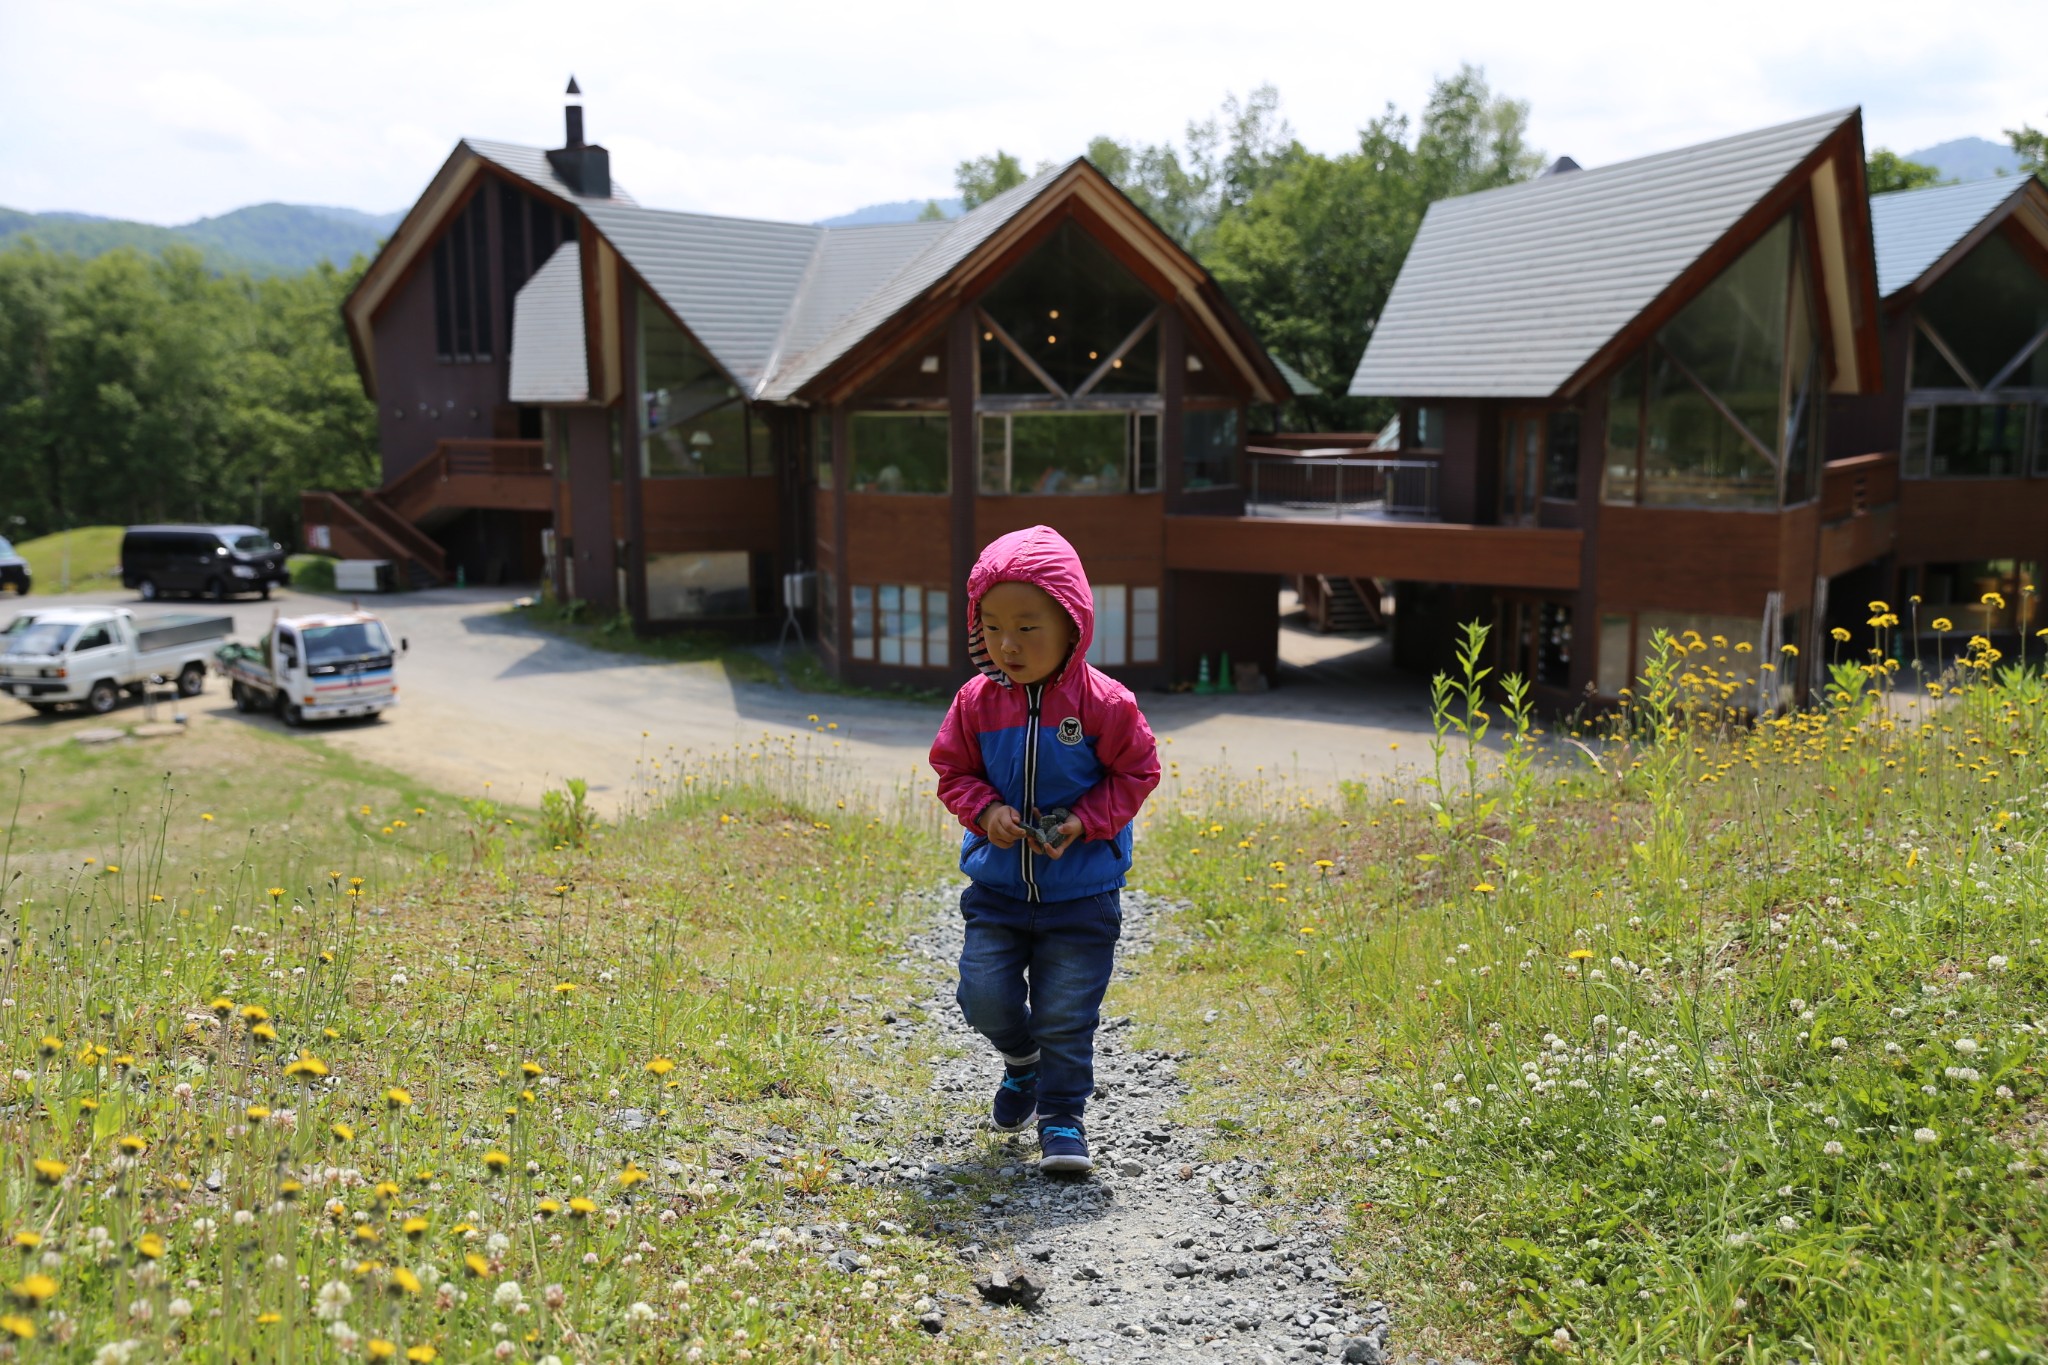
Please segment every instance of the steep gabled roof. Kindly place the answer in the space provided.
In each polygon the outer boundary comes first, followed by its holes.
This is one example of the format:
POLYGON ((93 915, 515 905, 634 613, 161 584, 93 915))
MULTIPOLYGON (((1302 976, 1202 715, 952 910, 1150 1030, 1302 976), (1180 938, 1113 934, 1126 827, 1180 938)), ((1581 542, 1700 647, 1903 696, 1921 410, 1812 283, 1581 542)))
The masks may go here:
MULTIPOLYGON (((800 355, 792 355, 759 397, 772 400, 786 399, 888 319, 963 263, 967 257, 1035 201, 1041 192, 1073 168, 1072 164, 1049 169, 994 197, 958 218, 935 226, 943 230, 929 234, 918 251, 890 274, 878 276, 860 302, 800 355)), ((827 230, 833 232, 859 232, 860 228, 827 230)))
POLYGON ((1998 178, 1875 195, 1870 200, 1879 294, 1886 299, 1915 284, 1985 220, 2041 184, 2032 176, 1998 178))
POLYGON ((828 230, 812 226, 654 210, 631 206, 585 204, 584 213, 632 269, 749 395, 759 389, 785 320, 794 307, 820 238, 828 230))
POLYGON ((520 145, 466 137, 461 144, 504 170, 550 195, 575 201, 580 204, 632 204, 636 202, 616 182, 612 182, 610 197, 601 199, 584 195, 574 189, 556 173, 544 150, 520 145))
POLYGON ((1841 110, 1680 150, 1439 201, 1430 206, 1349 387, 1353 396, 1470 397, 1548 397, 1553 395, 1857 113, 1841 110))
POLYGON ((564 241, 514 297, 508 396, 515 403, 581 403, 589 400, 590 392, 579 243, 564 241))

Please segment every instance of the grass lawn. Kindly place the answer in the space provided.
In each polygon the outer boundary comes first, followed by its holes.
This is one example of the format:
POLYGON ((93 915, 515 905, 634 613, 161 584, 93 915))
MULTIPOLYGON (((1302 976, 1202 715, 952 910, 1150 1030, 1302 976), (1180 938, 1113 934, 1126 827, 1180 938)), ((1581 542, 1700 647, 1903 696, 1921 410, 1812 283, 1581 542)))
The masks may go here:
POLYGON ((1469 792, 1456 772, 1426 800, 1362 800, 1337 811, 1216 781, 1182 783, 1156 797, 1138 861, 1142 885, 1190 898, 1188 943, 1138 983, 1131 1007, 1195 1055, 1191 1113, 1222 1123, 1234 1148, 1278 1159, 1283 1198, 1320 1197, 1344 1211, 1360 1288, 1396 1303, 1403 1346, 1490 1359, 2040 1360, 2048 1346, 2047 1105, 2044 1100, 2048 693, 2039 671, 1964 669, 1915 706, 1879 695, 1851 663, 1825 709, 1748 725, 1730 723, 1716 697, 1738 663, 1698 640, 1640 691, 1633 735, 1571 771, 1507 762, 1502 784, 1469 792))
POLYGON ((35 594, 53 594, 66 591, 100 591, 120 588, 120 548, 125 526, 91 526, 52 534, 16 544, 15 549, 30 564, 35 594), (63 578, 67 549, 69 556, 69 579, 67 588, 63 578))
POLYGON ((170 750, 16 751, 50 846, 134 822, 154 832, 150 845, 34 871, 6 892, 17 947, 4 966, 10 1102, 0 1113, 0 1230, 25 1251, 0 1329, 31 1352, 132 1341, 147 1357, 178 1351, 213 1358, 485 1359, 554 1360, 967 1360, 981 1347, 970 1330, 928 1335, 915 1322, 934 1296, 965 1293, 965 1272, 905 1197, 843 1184, 838 1163, 863 1152, 838 1126, 870 1086, 921 1093, 923 1055, 883 1026, 908 987, 888 960, 896 895, 937 875, 944 859, 929 824, 885 825, 682 772, 630 823, 606 828, 559 800, 536 823, 481 800, 431 795, 295 740, 218 728, 187 751, 241 776, 240 790, 203 790, 204 774, 179 770, 160 799, 147 783, 170 750), (141 786, 132 817, 90 804, 90 791, 141 786), (864 1262, 852 1273, 821 1265, 818 1252, 837 1245, 864 1262), (248 807, 267 792, 303 804, 256 820, 248 807))

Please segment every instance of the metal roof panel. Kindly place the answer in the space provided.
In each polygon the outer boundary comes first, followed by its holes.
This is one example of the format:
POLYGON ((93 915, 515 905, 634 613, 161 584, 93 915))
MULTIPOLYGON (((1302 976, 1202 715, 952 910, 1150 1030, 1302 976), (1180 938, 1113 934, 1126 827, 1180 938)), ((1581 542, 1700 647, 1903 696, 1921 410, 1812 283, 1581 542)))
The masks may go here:
POLYGON ((514 301, 508 394, 515 403, 577 403, 589 401, 590 392, 579 244, 573 240, 561 243, 547 261, 518 292, 514 301))
POLYGON ((1870 200, 1879 295, 1886 298, 1912 285, 2002 203, 2027 191, 2029 177, 2006 177, 1873 195, 1870 200))
POLYGON ((1538 397, 1551 395, 1854 113, 1841 111, 1600 168, 1567 172, 1431 204, 1350 384, 1353 396, 1538 397))

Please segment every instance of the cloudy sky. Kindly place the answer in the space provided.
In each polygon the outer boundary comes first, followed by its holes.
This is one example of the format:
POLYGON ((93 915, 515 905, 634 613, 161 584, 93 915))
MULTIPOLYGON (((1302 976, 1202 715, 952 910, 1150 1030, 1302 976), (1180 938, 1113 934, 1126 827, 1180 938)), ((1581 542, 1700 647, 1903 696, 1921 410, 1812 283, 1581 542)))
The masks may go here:
POLYGON ((1177 139, 1187 120, 1265 81, 1277 85, 1297 137, 1314 150, 1341 151, 1385 104, 1416 110, 1434 79, 1467 60, 1483 66, 1496 89, 1530 101, 1535 144, 1593 165, 1860 102, 1870 143, 1901 150, 2048 120, 2048 86, 2039 75, 2048 26, 2043 0, 1977 0, 1949 8, 1918 0, 1720 0, 1710 5, 1333 2, 910 3, 795 0, 749 5, 603 0, 327 0, 96 0, 90 4, 0 3, 0 206, 74 210, 171 224, 270 199, 384 211, 407 206, 462 135, 559 146, 563 82, 572 70, 585 89, 591 138, 611 148, 615 175, 643 204, 806 221, 879 201, 947 194, 957 161, 999 146, 1031 162, 1076 154, 1098 132, 1129 140, 1177 139))

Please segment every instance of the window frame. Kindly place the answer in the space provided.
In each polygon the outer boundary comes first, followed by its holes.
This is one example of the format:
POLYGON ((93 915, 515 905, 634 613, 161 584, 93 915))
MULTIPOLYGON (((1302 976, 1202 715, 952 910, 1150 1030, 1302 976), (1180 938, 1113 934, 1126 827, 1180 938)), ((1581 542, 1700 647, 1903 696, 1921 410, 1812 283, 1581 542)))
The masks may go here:
POLYGON ((954 640, 951 592, 945 587, 928 583, 858 583, 849 585, 848 634, 844 658, 894 669, 917 669, 948 668, 954 640), (907 614, 904 604, 912 593, 917 595, 917 632, 901 631, 907 614), (916 639, 918 660, 913 663, 903 662, 904 642, 916 639), (885 614, 892 614, 899 629, 893 634, 885 629, 885 614), (896 659, 884 658, 888 641, 896 642, 896 659))
POLYGON ((1051 407, 978 407, 976 414, 976 494, 982 497, 1091 497, 1158 494, 1161 490, 1160 427, 1164 415, 1158 407, 1121 404, 1099 408, 1051 407), (1018 416, 1091 415, 1123 415, 1124 419, 1124 476, 1121 488, 1083 492, 1024 493, 1014 490, 1014 419, 1018 416), (1152 434, 1153 466, 1149 485, 1144 484, 1141 464, 1142 434, 1149 422, 1152 434), (999 451, 991 447, 990 431, 998 423, 1002 438, 999 451), (999 470, 1000 486, 993 476, 999 470))

